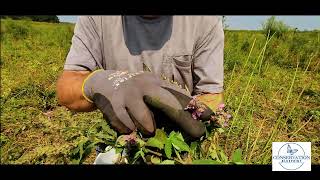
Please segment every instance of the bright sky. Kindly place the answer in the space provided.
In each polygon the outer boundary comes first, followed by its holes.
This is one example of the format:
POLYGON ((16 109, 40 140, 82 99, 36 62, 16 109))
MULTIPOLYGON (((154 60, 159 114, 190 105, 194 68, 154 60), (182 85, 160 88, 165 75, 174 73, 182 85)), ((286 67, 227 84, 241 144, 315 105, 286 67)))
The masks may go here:
MULTIPOLYGON (((268 18, 272 16, 226 16, 226 23, 229 27, 229 29, 253 30, 261 29, 261 24, 268 18)), ((316 29, 320 30, 320 16, 276 16, 277 20, 282 20, 284 23, 288 25, 299 29, 300 30, 312 30, 316 29)), ((75 23, 77 19, 77 16, 58 16, 61 22, 70 22, 75 23)))

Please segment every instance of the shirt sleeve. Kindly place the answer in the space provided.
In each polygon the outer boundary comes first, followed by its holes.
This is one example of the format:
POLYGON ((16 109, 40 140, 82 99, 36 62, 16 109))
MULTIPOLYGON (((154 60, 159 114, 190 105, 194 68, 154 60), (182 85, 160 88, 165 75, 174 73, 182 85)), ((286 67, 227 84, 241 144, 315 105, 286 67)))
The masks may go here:
POLYGON ((95 22, 92 17, 84 16, 79 16, 75 25, 74 34, 72 38, 72 43, 64 65, 64 70, 68 70, 83 71, 81 70, 92 71, 98 69, 102 63, 102 57, 101 42, 99 34, 97 30, 97 26, 95 22))
POLYGON ((223 91, 224 69, 223 65, 224 59, 224 34, 222 22, 221 18, 215 17, 207 17, 202 23, 203 25, 202 32, 199 39, 197 41, 195 46, 194 59, 194 69, 193 73, 194 81, 194 94, 207 93, 222 93, 223 91))

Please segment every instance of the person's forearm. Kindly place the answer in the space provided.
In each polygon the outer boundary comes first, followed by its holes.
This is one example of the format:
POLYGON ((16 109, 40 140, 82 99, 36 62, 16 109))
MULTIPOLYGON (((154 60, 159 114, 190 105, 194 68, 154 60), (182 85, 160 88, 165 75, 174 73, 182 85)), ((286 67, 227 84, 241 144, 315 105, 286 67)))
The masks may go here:
POLYGON ((84 97, 82 93, 82 84, 85 79, 90 73, 88 70, 88 72, 84 71, 64 71, 58 80, 57 85, 57 95, 59 104, 60 104, 66 107, 71 110, 81 112, 86 112, 95 110, 96 108, 94 104, 87 101, 84 97))

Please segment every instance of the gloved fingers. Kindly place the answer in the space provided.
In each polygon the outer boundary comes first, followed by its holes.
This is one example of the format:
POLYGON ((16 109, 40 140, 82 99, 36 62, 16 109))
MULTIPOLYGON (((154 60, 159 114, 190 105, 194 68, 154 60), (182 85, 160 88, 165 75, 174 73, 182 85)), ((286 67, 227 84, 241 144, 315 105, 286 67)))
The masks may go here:
POLYGON ((120 121, 127 127, 132 131, 136 130, 136 127, 133 121, 129 115, 125 107, 123 107, 119 106, 121 107, 116 107, 115 109, 115 113, 120 121))
POLYGON ((165 85, 166 86, 162 86, 163 88, 167 90, 177 98, 180 103, 184 108, 188 107, 193 104, 194 101, 196 104, 196 108, 201 108, 200 119, 203 120, 208 120, 211 116, 213 113, 213 111, 204 103, 196 103, 201 101, 196 100, 186 94, 185 94, 184 90, 182 90, 165 85), (199 107, 197 106, 198 104, 199 106, 199 107))
POLYGON ((148 90, 144 92, 144 96, 152 97, 152 103, 150 104, 151 106, 161 110, 166 111, 170 109, 166 108, 167 106, 172 108, 175 109, 182 109, 184 108, 179 101, 173 94, 159 86, 153 86, 148 89, 148 90), (166 106, 165 108, 163 105, 164 103, 166 106))
POLYGON ((152 113, 144 102, 142 98, 140 99, 138 98, 133 101, 126 102, 126 107, 129 114, 131 118, 134 122, 137 128, 144 134, 145 134, 149 135, 154 133, 156 126, 155 121, 153 117, 152 113))
POLYGON ((95 104, 97 107, 110 122, 111 126, 112 126, 122 133, 128 133, 132 131, 136 128, 126 111, 125 108, 120 106, 120 105, 113 107, 111 103, 106 97, 99 93, 97 93, 93 95, 93 100, 95 104))
POLYGON ((144 100, 146 104, 155 108, 158 109, 163 112, 173 121, 179 126, 187 133, 193 137, 199 137, 205 133, 205 127, 203 123, 197 120, 193 119, 191 113, 188 112, 184 110, 184 108, 180 103, 176 96, 167 90, 164 89, 160 87, 157 88, 153 88, 155 89, 151 92, 147 92, 144 96, 144 100))
POLYGON ((103 118, 107 120, 108 123, 109 121, 111 128, 112 128, 121 134, 128 134, 132 132, 132 130, 131 130, 127 127, 117 118, 109 118, 107 115, 103 114, 103 118))

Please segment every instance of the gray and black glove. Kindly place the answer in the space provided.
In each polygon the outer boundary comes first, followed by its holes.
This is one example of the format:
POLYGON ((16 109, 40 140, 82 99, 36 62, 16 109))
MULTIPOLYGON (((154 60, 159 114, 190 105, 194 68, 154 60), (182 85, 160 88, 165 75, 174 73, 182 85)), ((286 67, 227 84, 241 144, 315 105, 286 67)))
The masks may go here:
POLYGON ((192 98, 193 97, 187 95, 184 91, 177 86, 171 84, 150 72, 139 72, 133 73, 111 70, 97 70, 90 74, 83 84, 83 94, 87 100, 95 104, 109 122, 115 128, 121 133, 129 133, 134 130, 139 129, 142 133, 150 135, 156 130, 156 125, 152 113, 147 106, 151 106, 164 112, 169 118, 180 126, 185 132, 193 137, 199 137, 203 135, 205 131, 205 127, 204 124, 197 120, 193 119, 190 113, 184 110, 192 98))

